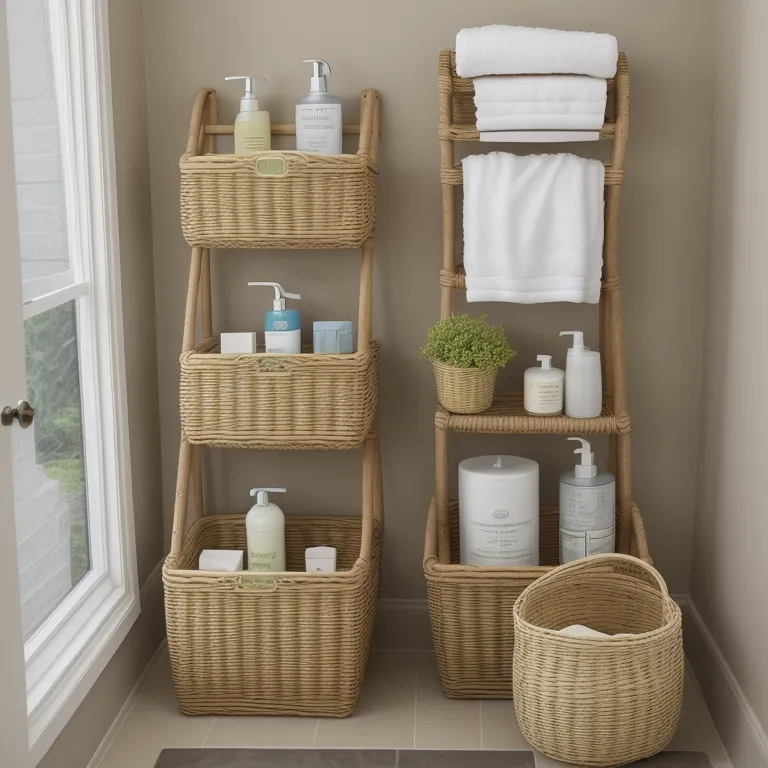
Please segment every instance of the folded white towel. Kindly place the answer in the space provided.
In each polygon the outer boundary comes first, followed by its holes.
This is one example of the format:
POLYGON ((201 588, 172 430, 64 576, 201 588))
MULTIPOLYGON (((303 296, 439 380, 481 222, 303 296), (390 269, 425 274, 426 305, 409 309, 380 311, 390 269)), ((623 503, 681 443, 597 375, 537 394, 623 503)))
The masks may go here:
POLYGON ((583 114, 512 114, 500 116, 486 117, 476 116, 476 127, 480 131, 535 130, 539 129, 552 130, 598 130, 603 126, 604 118, 603 113, 583 114))
POLYGON ((601 78, 613 77, 616 72, 618 49, 616 38, 608 34, 567 31, 499 25, 461 29, 456 38, 456 69, 459 76, 470 78, 486 75, 527 74, 581 74, 601 78))
POLYGON ((529 115, 533 116, 541 114, 582 115, 599 116, 601 120, 604 116, 604 106, 597 102, 482 102, 476 105, 476 118, 483 118, 509 116, 513 115, 518 116, 529 115))
POLYGON ((579 102, 604 112, 607 93, 607 84, 605 79, 580 75, 518 75, 514 76, 496 76, 478 77, 473 80, 475 95, 475 104, 529 102, 534 104, 541 102, 570 103, 579 102))
POLYGON ((634 636, 630 633, 621 633, 613 635, 594 630, 587 626, 579 624, 574 624, 559 630, 559 634, 565 635, 578 638, 626 638, 634 636))
POLYGON ((538 131, 530 130, 517 130, 513 131, 492 131, 480 133, 479 140, 483 142, 512 143, 551 143, 597 141, 600 137, 599 131, 579 131, 557 130, 538 131))
POLYGON ((464 259, 468 302, 501 301, 520 303, 569 302, 598 303, 602 263, 604 166, 601 162, 568 154, 518 156, 506 153, 493 152, 466 157, 463 162, 464 204, 464 259))

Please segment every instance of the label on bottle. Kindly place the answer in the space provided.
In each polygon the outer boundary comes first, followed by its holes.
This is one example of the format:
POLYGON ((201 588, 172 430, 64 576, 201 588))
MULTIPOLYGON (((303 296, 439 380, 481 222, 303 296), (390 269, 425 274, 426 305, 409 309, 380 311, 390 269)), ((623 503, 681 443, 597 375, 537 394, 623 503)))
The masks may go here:
POLYGON ((594 554, 611 553, 615 551, 615 528, 613 527, 600 531, 586 531, 582 532, 560 529, 560 560, 561 564, 594 554))
MULTIPOLYGON (((301 351, 301 330, 275 330, 265 332, 265 344, 266 352, 280 354, 299 354, 301 351)), ((278 320, 273 323, 273 328, 282 325, 287 326, 287 322, 283 320, 278 320)))
POLYGON ((473 511, 473 516, 463 523, 462 563, 470 565, 501 566, 538 565, 538 518, 531 516, 513 516, 507 509, 496 509, 481 517, 473 511))
POLYGON ((248 555, 248 565, 249 571, 274 571, 281 570, 278 566, 280 565, 278 552, 274 550, 270 551, 259 551, 249 550, 248 555))
POLYGON ((244 150, 243 154, 253 154, 271 149, 271 137, 262 135, 246 135, 241 136, 241 140, 244 150))
POLYGON ((563 381, 537 381, 533 379, 526 379, 524 383, 524 407, 527 412, 535 414, 557 414, 561 412, 563 407, 563 381))
POLYGON ((296 126, 297 150, 325 155, 337 155, 342 153, 342 115, 341 104, 310 103, 296 105, 296 126))

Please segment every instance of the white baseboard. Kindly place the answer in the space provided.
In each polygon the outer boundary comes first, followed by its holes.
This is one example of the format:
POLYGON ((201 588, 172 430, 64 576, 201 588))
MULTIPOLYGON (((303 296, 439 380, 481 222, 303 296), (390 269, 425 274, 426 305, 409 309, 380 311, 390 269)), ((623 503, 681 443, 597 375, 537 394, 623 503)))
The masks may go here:
MULTIPOLYGON (((138 698, 139 693, 154 666, 157 659, 167 644, 167 640, 163 639, 145 668, 140 675, 115 719, 88 764, 87 768, 97 768, 129 714, 138 698)), ((155 590, 162 589, 162 568, 166 558, 163 558, 148 576, 140 591, 140 598, 143 605, 150 601, 150 596, 155 590)))
POLYGON ((685 648, 687 656, 703 694, 707 706, 726 750, 735 768, 768 768, 768 737, 738 680, 690 596, 675 596, 683 609, 685 648))

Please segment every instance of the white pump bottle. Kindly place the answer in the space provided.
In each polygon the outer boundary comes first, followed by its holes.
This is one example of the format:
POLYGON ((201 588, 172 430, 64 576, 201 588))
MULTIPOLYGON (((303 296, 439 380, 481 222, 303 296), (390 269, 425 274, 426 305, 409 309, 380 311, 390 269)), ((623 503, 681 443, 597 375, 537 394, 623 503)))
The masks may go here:
POLYGON ((327 75, 332 73, 328 61, 317 59, 309 59, 302 63, 313 65, 313 75, 310 80, 310 93, 298 101, 295 109, 297 150, 322 155, 342 155, 342 138, 343 134, 342 117, 342 99, 327 93, 327 75))
POLYGON ((560 478, 559 510, 560 514, 560 560, 562 564, 593 554, 613 552, 615 547, 615 478, 608 471, 598 474, 589 442, 582 438, 569 436, 568 440, 579 441, 582 446, 573 452, 581 455, 581 462, 571 471, 562 474, 560 478))
POLYGON ((240 111, 236 118, 234 126, 234 147, 236 155, 248 155, 271 150, 271 128, 269 112, 259 109, 259 103, 256 91, 256 83, 265 79, 254 76, 228 76, 224 80, 245 80, 245 91, 240 103, 240 111))
POLYGON ((573 418, 595 418, 601 415, 602 407, 602 385, 600 353, 585 347, 583 340, 583 331, 562 331, 559 336, 569 335, 573 336, 573 347, 568 350, 566 360, 565 387, 565 411, 567 416, 573 418))
POLYGON ((524 411, 531 415, 561 415, 563 407, 564 371, 551 367, 551 355, 538 355, 537 360, 542 366, 527 369, 524 374, 524 411))
POLYGON ((249 495, 256 497, 256 502, 247 513, 245 521, 247 538, 248 560, 248 571, 284 572, 286 568, 285 539, 285 518, 279 506, 269 502, 268 493, 285 492, 286 488, 252 488, 249 495))

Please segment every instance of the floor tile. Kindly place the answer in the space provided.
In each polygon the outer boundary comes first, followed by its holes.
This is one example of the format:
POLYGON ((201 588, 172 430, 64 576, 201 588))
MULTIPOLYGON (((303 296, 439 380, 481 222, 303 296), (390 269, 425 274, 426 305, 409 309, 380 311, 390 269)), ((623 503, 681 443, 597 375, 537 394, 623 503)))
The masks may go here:
POLYGON ((469 752, 460 750, 448 751, 432 751, 426 750, 404 751, 399 752, 398 768, 535 768, 533 752, 529 749, 525 751, 473 751, 469 752))
POLYGON ((433 653, 421 652, 419 657, 415 728, 415 747, 420 749, 463 750, 480 750, 482 745, 480 709, 480 700, 449 699, 443 693, 433 653))
POLYGON ((317 718, 293 717, 216 717, 205 743, 205 747, 274 747, 307 748, 313 746, 319 723, 317 718))
POLYGON ((728 758, 726 754, 706 706, 695 678, 686 669, 684 701, 677 732, 668 746, 667 750, 690 751, 702 751, 708 755, 713 763, 721 762, 728 764, 728 758))
POLYGON ((155 768, 396 768, 396 754, 395 750, 387 751, 332 750, 293 750, 213 749, 164 750, 155 768))
POLYGON ((167 645, 158 655, 150 672, 139 694, 139 701, 146 705, 160 707, 166 709, 178 709, 171 671, 167 645))
POLYGON ((153 768, 162 749, 169 747, 201 747, 213 722, 212 717, 189 717, 138 702, 137 701, 100 764, 98 768, 153 768))
POLYGON ((482 736, 482 749, 497 750, 518 750, 531 748, 521 733, 514 710, 514 702, 510 700, 484 700, 480 701, 482 736))
POLYGON ((381 651, 372 653, 367 672, 365 683, 354 714, 350 717, 341 719, 324 718, 320 720, 315 743, 315 747, 378 749, 414 747, 414 714, 418 652, 381 651))
MULTIPOLYGON (((631 768, 635 766, 639 768, 717 768, 703 752, 683 751, 664 751, 652 757, 624 767, 631 768)), ((545 756, 536 751, 536 768, 576 768, 571 764, 566 764, 545 756)))

